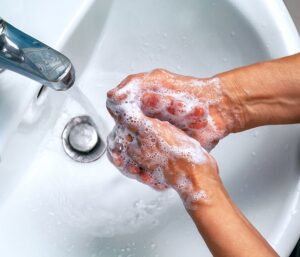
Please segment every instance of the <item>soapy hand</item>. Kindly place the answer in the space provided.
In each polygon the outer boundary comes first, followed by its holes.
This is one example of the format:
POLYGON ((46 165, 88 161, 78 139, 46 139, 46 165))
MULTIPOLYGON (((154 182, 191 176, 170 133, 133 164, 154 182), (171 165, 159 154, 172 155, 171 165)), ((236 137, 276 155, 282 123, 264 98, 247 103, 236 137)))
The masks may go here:
POLYGON ((143 73, 129 76, 116 88, 108 92, 108 97, 117 101, 126 101, 129 93, 135 90, 136 95, 140 98, 137 106, 146 116, 169 122, 200 142, 201 146, 209 151, 217 144, 220 139, 227 135, 234 122, 232 115, 226 99, 222 93, 222 89, 218 78, 206 79, 200 79, 174 74, 167 71, 158 69, 148 73, 143 73))
MULTIPOLYGON (((183 133, 182 131, 170 124, 156 119, 141 116, 141 120, 137 120, 129 118, 129 122, 124 120, 115 126, 108 139, 108 154, 111 161, 126 175, 136 179, 158 190, 164 190, 170 186, 179 192, 181 196, 189 196, 199 193, 201 190, 199 181, 203 173, 210 173, 210 176, 217 174, 217 167, 214 160, 200 145, 197 141, 183 133)), ((201 197, 205 197, 205 193, 201 192, 201 197)))
POLYGON ((139 74, 133 79, 129 79, 123 86, 121 85, 108 93, 107 108, 114 118, 116 122, 116 126, 108 138, 108 155, 111 160, 125 175, 139 180, 149 185, 158 190, 164 190, 170 186, 180 192, 181 197, 195 195, 196 199, 197 197, 206 197, 199 187, 198 181, 203 173, 208 173, 213 176, 218 173, 214 159, 202 148, 199 142, 185 134, 184 132, 168 122, 159 120, 155 118, 147 117, 140 108, 144 95, 140 95, 140 82, 144 78, 144 74, 139 74))
POLYGON ((299 122, 299 77, 296 67, 300 64, 300 54, 271 62, 255 64, 250 66, 222 73, 211 79, 199 79, 177 75, 161 70, 129 76, 116 88, 108 92, 107 107, 117 123, 108 140, 108 154, 114 164, 127 175, 140 180, 157 189, 162 190, 170 186, 177 190, 203 238, 214 256, 247 256, 245 249, 251 249, 253 256, 278 256, 268 243, 242 214, 227 193, 218 174, 218 169, 215 161, 202 147, 208 150, 212 149, 218 141, 229 133, 241 131, 258 126, 274 124, 299 122), (236 244, 236 235, 239 235, 239 244, 236 244))

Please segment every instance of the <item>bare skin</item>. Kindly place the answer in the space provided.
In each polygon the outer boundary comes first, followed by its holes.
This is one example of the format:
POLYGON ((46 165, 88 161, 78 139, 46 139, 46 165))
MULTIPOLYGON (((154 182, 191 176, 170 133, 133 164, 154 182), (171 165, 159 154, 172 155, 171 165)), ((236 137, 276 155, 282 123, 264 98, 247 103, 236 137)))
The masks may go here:
POLYGON ((265 125, 287 124, 300 123, 300 110, 299 106, 300 100, 300 54, 296 54, 291 56, 267 62, 259 63, 230 71, 217 75, 221 79, 225 94, 230 98, 232 103, 238 114, 241 119, 240 126, 235 127, 229 132, 238 132, 252 128, 265 125))
POLYGON ((117 101, 122 101, 126 100, 126 94, 117 94, 120 90, 125 88, 132 82, 138 82, 141 95, 141 109, 144 114, 149 117, 153 117, 163 121, 167 121, 179 128, 195 139, 200 142, 203 147, 207 150, 211 150, 218 142, 222 138, 228 134, 234 124, 229 124, 229 120, 233 122, 235 118, 231 110, 227 108, 229 104, 230 99, 222 94, 221 89, 216 88, 216 81, 210 78, 204 79, 200 79, 192 77, 175 74, 162 69, 158 69, 148 73, 142 73, 128 76, 118 87, 108 92, 108 97, 117 101), (193 108, 187 109, 186 106, 188 103, 184 102, 177 93, 182 93, 182 92, 197 100, 193 108), (212 118, 215 128, 206 120, 209 113, 212 118), (163 90, 169 90, 174 94, 166 94, 160 91, 163 90))
MULTIPOLYGON (((164 168, 163 172, 167 185, 175 189, 181 197, 188 211, 213 255, 219 257, 229 256, 233 257, 256 256, 278 256, 274 250, 244 216, 233 202, 227 193, 218 174, 218 169, 215 161, 201 146, 209 150, 222 138, 230 133, 238 132, 258 126, 273 124, 288 124, 300 122, 300 54, 268 62, 260 63, 219 74, 212 78, 199 79, 173 74, 163 70, 156 70, 149 74, 144 73, 130 76, 116 88, 108 93, 108 98, 116 104, 126 99, 126 95, 118 95, 119 90, 125 87, 133 80, 138 80, 141 94, 140 108, 144 116, 151 124, 151 132, 155 137, 156 142, 166 142, 171 146, 178 146, 185 145, 189 141, 186 137, 190 136, 197 140, 204 158, 202 162, 195 162, 191 159, 167 152, 158 143, 153 151, 147 146, 148 135, 143 128, 125 123, 110 108, 110 111, 118 123, 122 123, 132 134, 138 143, 133 147, 126 148, 129 156, 134 162, 136 176, 144 176, 146 170, 150 178, 156 167, 147 158, 150 150, 167 157, 168 161, 164 168), (167 88, 172 90, 185 92, 200 100, 191 109, 185 109, 185 103, 181 103, 181 99, 161 93, 160 88, 167 88), (188 187, 179 187, 178 178, 183 176, 188 178, 191 183, 188 187), (219 82, 218 90, 209 82, 217 78, 219 82), (194 87, 195 80, 205 83, 205 87, 194 87), (198 198, 193 198, 194 192, 205 192, 198 198), (213 125, 209 124, 208 119, 214 120, 213 125)), ((119 164, 116 160, 117 152, 112 160, 115 164, 119 164)), ((155 188, 155 184, 149 184, 155 188)))

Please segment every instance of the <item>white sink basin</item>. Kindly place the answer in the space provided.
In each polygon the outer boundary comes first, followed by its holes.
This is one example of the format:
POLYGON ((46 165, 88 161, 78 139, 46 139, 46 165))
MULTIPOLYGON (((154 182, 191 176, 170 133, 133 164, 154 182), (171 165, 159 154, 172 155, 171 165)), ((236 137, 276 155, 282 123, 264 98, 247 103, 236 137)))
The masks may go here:
MULTIPOLYGON (((34 99, 15 132, 11 135, 3 152, 0 167, 0 256, 49 257, 71 257, 166 256, 211 256, 176 194, 171 190, 165 193, 158 193, 144 185, 123 176, 110 164, 106 156, 102 156, 98 161, 89 164, 77 163, 66 155, 62 147, 61 134, 65 125, 72 117, 87 113, 78 104, 64 94, 48 90, 38 102, 34 99)), ((202 0, 155 0, 151 1, 143 0, 121 1, 99 0, 82 3, 87 7, 78 15, 74 16, 61 49, 73 62, 77 71, 77 85, 84 92, 98 112, 103 127, 100 133, 104 139, 114 124, 105 108, 106 91, 119 83, 126 75, 159 67, 183 74, 198 76, 208 76, 238 66, 294 53, 300 49, 298 36, 282 1, 256 0, 249 1, 229 0, 218 1, 202 0)), ((299 199, 300 157, 299 151, 300 127, 295 125, 265 127, 230 136, 221 142, 212 153, 218 160, 223 180, 230 194, 241 209, 278 252, 282 256, 288 256, 300 235, 300 203, 299 199)))

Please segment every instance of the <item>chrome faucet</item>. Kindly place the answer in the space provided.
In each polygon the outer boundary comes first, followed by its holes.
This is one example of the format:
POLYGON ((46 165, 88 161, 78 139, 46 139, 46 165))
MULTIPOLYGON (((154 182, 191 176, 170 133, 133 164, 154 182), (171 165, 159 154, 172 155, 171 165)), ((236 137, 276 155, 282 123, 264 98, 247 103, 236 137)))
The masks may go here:
POLYGON ((74 84, 75 80, 75 71, 72 64, 68 58, 57 51, 17 29, 2 19, 0 17, 0 69, 7 69, 19 73, 55 90, 66 90, 74 84))

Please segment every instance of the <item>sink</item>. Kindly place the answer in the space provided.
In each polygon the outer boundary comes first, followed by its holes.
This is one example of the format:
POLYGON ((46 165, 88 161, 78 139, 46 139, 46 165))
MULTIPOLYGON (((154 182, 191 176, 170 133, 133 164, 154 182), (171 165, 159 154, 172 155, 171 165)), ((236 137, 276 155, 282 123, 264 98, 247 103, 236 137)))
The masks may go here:
MULTIPOLYGON (((56 92, 46 89, 36 98, 37 86, 26 99, 16 126, 6 138, 2 153, 0 167, 0 256, 51 257, 90 257, 195 256, 211 256, 206 246, 175 192, 170 190, 161 194, 136 181, 123 176, 108 160, 106 155, 92 163, 78 163, 69 158, 63 150, 61 136, 65 126, 74 116, 91 114, 67 93, 56 92)), ((138 0, 124 1, 97 0, 91 1, 77 1, 79 12, 75 12, 68 18, 70 22, 64 31, 64 38, 57 47, 72 60, 77 72, 77 86, 97 111, 97 118, 101 124, 100 135, 105 139, 115 123, 105 109, 106 91, 115 86, 127 75, 160 67, 179 73, 200 77, 208 76, 239 66, 295 53, 300 49, 299 37, 282 1, 254 0, 250 1, 228 0, 219 1, 203 0, 152 0, 138 0)), ((295 125, 261 127, 227 137, 211 152, 219 163, 222 178, 231 196, 243 212, 265 237, 281 256, 288 256, 300 235, 300 125, 295 125)), ((60 1, 51 1, 57 5, 60 1)), ((46 14, 46 18, 53 16, 46 14)))

